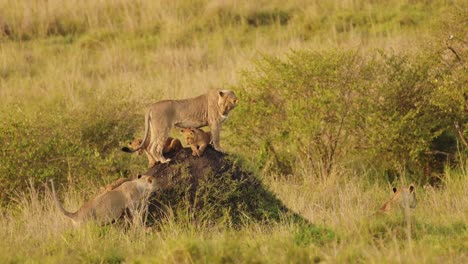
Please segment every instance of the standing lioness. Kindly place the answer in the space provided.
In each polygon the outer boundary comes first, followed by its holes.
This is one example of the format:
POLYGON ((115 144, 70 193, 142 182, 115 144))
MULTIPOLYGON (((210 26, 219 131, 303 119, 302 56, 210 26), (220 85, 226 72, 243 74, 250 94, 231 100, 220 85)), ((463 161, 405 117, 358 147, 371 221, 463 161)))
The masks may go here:
POLYGON ((220 134, 221 124, 227 119, 229 112, 237 106, 238 100, 233 91, 227 90, 220 90, 218 91, 212 91, 194 98, 179 100, 163 100, 152 105, 145 115, 145 135, 142 143, 136 149, 129 149, 127 146, 121 149, 126 152, 135 152, 147 145, 149 150, 149 154, 154 156, 154 159, 163 163, 167 163, 171 160, 163 157, 163 149, 170 132, 173 127, 188 128, 192 127, 197 128, 205 126, 209 126, 211 131, 213 146, 217 151, 224 152, 220 145, 220 134))

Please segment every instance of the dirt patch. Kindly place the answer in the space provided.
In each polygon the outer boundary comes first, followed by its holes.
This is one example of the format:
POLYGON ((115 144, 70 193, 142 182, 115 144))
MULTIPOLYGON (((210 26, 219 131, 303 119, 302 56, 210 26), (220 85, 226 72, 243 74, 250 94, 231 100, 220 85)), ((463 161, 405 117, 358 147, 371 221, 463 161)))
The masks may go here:
POLYGON ((238 158, 218 152, 209 147, 202 157, 193 157, 190 148, 185 148, 175 153, 170 153, 165 156, 173 160, 168 164, 158 164, 144 173, 156 177, 161 188, 151 200, 150 212, 155 220, 167 215, 168 211, 176 217, 189 217, 194 220, 208 222, 227 222, 235 225, 247 221, 275 222, 284 217, 292 216, 295 220, 301 218, 290 210, 268 190, 257 177, 250 172, 243 169, 238 158))

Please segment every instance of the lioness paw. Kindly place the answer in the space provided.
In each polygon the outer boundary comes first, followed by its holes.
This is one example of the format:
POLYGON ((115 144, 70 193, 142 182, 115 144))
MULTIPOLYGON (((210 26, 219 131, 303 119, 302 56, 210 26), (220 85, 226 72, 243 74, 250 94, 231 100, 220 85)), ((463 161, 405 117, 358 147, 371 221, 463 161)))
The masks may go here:
POLYGON ((215 150, 222 153, 225 153, 224 149, 222 147, 218 146, 219 147, 214 147, 215 150))
POLYGON ((164 157, 162 160, 161 158, 161 163, 166 164, 170 162, 172 160, 169 158, 165 159, 164 157))

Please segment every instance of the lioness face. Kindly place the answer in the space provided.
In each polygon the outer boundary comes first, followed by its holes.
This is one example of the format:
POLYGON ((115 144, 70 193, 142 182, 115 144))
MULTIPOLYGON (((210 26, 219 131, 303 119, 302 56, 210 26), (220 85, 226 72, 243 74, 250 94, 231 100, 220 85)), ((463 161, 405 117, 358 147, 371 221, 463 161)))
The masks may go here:
POLYGON ((138 175, 138 181, 142 182, 144 185, 146 190, 150 192, 153 192, 157 190, 158 188, 157 181, 156 181, 154 176, 148 175, 138 175))
POLYGON ((218 106, 219 106, 221 110, 223 115, 227 115, 230 111, 236 107, 239 101, 233 91, 227 90, 220 90, 222 91, 218 91, 219 98, 218 99, 218 106))
MULTIPOLYGON (((137 138, 132 141, 128 143, 128 146, 133 149, 136 149, 141 144, 143 140, 141 138, 137 138)), ((135 152, 139 155, 141 155, 142 154, 144 150, 143 149, 139 149, 139 150, 135 152)))
POLYGON ((400 206, 404 208, 406 205, 410 208, 415 208, 417 205, 417 201, 415 193, 415 188, 413 184, 412 184, 408 187, 406 187, 399 190, 396 189, 398 188, 393 188, 395 195, 400 195, 400 206))

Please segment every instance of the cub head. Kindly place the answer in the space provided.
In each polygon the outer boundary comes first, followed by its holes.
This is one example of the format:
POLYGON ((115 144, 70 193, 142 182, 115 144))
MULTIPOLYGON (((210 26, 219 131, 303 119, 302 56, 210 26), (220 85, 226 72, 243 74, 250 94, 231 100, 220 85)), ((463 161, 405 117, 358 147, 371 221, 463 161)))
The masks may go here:
POLYGON ((196 134, 196 130, 193 128, 184 128, 179 131, 184 135, 184 136, 187 142, 187 144, 191 144, 195 142, 196 142, 197 138, 196 134))
POLYGON ((227 116, 229 112, 237 106, 239 101, 237 97, 233 91, 229 90, 219 90, 218 93, 218 105, 220 109, 223 116, 227 116))
MULTIPOLYGON (((142 141, 144 140, 140 138, 137 138, 132 141, 128 143, 128 146, 133 149, 134 149, 141 145, 142 141)), ((141 155, 143 152, 144 151, 143 148, 138 150, 135 152, 139 155, 141 155)))

